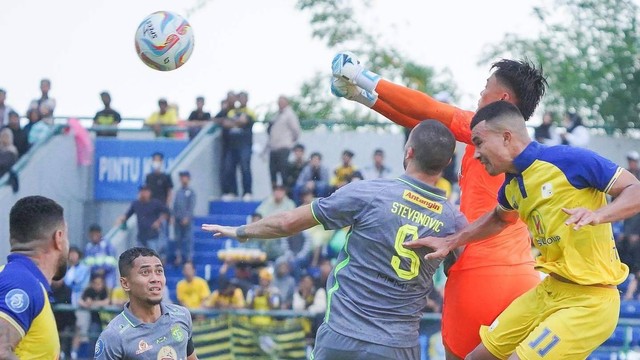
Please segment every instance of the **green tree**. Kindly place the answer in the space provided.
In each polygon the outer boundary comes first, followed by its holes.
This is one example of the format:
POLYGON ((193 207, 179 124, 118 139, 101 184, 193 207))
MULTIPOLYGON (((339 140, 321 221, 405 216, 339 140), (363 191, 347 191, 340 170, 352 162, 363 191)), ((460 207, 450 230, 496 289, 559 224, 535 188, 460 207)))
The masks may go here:
MULTIPOLYGON (((358 20, 358 14, 362 14, 365 9, 370 6, 371 1, 329 0, 298 0, 296 6, 301 11, 309 13, 313 37, 324 41, 329 49, 348 49, 354 52, 366 65, 371 70, 382 75, 387 79, 397 82, 414 89, 431 94, 441 91, 448 91, 455 99, 457 88, 452 80, 452 76, 448 69, 438 72, 433 68, 410 59, 393 46, 384 46, 384 35, 364 28, 358 20)), ((317 75, 302 85, 299 96, 291 100, 301 119, 326 119, 341 122, 371 122, 384 121, 382 116, 347 101, 335 98, 329 92, 329 64, 327 64, 327 73, 317 75)))
POLYGON ((512 34, 506 35, 503 41, 488 48, 481 62, 505 55, 508 48, 508 56, 526 56, 542 64, 550 85, 544 103, 547 109, 557 111, 574 110, 582 114, 588 125, 603 127, 610 133, 615 131, 623 133, 630 128, 638 128, 640 97, 640 35, 638 31, 638 8, 633 0, 554 0, 552 8, 534 8, 534 14, 541 23, 542 30, 538 38, 532 39, 512 34))

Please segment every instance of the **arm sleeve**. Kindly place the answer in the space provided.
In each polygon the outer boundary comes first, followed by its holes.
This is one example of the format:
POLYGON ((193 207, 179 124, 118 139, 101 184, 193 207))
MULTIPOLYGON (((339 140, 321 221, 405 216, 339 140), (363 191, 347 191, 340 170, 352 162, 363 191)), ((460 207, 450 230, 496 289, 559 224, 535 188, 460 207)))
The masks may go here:
POLYGON ((194 353, 195 349, 192 338, 190 336, 187 343, 187 348, 186 352, 187 356, 191 356, 194 353))
POLYGON ((498 191, 498 205, 507 210, 514 210, 512 206, 508 201, 505 192, 506 185, 508 182, 508 180, 505 180, 505 181, 498 191))
POLYGON ((547 150, 540 159, 549 161, 562 170, 570 183, 577 189, 594 188, 603 192, 607 192, 623 170, 618 165, 596 153, 587 149, 572 147, 555 147, 547 150), (575 160, 580 158, 580 162, 575 160))
POLYGON ((132 203, 129 208, 125 214, 125 223, 134 213, 134 207, 133 203, 132 203))
POLYGON ((0 279, 0 317, 13 325, 22 337, 29 329, 33 321, 43 309, 45 300, 44 292, 44 288, 37 282, 26 281, 22 275, 16 273, 10 274, 5 271, 3 275, 0 279))

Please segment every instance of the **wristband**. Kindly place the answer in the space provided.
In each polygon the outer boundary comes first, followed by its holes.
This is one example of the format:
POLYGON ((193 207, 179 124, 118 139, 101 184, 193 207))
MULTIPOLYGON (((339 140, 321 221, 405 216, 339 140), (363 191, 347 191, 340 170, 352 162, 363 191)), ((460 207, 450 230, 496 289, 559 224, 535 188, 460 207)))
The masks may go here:
POLYGON ((244 224, 236 229, 236 237, 240 239, 244 239, 248 238, 246 231, 246 227, 244 224))

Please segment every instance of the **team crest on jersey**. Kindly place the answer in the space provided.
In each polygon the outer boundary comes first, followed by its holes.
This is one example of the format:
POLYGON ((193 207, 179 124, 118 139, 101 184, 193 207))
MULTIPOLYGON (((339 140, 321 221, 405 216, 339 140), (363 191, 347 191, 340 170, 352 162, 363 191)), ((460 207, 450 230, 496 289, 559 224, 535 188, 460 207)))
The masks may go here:
POLYGON ((541 197, 545 199, 551 197, 553 194, 553 188, 551 183, 547 182, 548 183, 543 184, 541 188, 541 197))
POLYGON ((403 199, 423 207, 436 213, 441 214, 443 209, 443 204, 428 199, 420 195, 408 190, 404 190, 403 195, 403 199))
POLYGON ((147 351, 153 348, 153 346, 148 344, 146 341, 142 340, 141 339, 138 345, 138 350, 136 351, 136 355, 138 355, 147 351))
POLYGON ((176 324, 172 326, 171 330, 171 334, 174 340, 178 342, 182 342, 184 338, 184 334, 182 330, 178 324, 176 324))
POLYGON ((540 236, 544 237, 546 233, 546 231, 543 219, 541 214, 537 211, 533 211, 530 217, 533 223, 536 236, 540 236))
POLYGON ((102 355, 104 351, 104 343, 102 339, 100 339, 96 342, 94 350, 94 354, 96 358, 102 355))
POLYGON ((27 294, 24 290, 20 289, 12 289, 6 294, 5 299, 5 303, 14 313, 18 314, 24 312, 28 308, 29 304, 29 298, 27 294))
POLYGON ((173 347, 169 346, 163 346, 160 350, 157 355, 157 360, 177 360, 178 356, 176 351, 173 347))

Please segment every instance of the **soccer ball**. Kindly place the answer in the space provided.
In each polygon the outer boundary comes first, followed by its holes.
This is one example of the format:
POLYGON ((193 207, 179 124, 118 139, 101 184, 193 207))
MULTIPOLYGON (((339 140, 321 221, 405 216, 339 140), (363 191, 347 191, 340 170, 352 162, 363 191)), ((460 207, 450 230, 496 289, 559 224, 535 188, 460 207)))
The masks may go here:
POLYGON ((164 11, 158 11, 147 16, 140 24, 137 29, 135 36, 135 45, 136 51, 141 60, 148 66, 156 70, 165 71, 175 70, 184 64, 189 59, 194 47, 194 37, 192 29, 189 23, 181 16, 172 12, 164 11))

